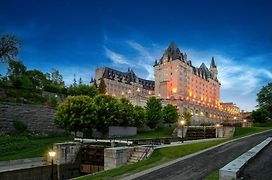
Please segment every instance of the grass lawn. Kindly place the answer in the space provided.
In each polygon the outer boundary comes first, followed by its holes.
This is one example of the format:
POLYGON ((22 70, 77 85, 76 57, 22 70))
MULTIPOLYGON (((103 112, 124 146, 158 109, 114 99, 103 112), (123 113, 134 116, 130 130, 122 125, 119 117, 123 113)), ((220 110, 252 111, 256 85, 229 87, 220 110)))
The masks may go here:
POLYGON ((137 139, 154 138, 158 138, 171 137, 171 136, 173 132, 174 128, 159 128, 153 131, 141 132, 137 133, 137 135, 133 136, 123 137, 119 139, 137 139))
POLYGON ((46 154, 51 147, 53 143, 60 142, 62 142, 73 139, 71 136, 62 134, 60 135, 31 135, 25 134, 21 135, 17 134, 19 135, 1 135, 0 138, 0 152, 1 156, 0 157, 0 161, 7 160, 23 159, 26 158, 37 157, 46 155, 46 154))
POLYGON ((205 180, 219 180, 219 170, 217 170, 215 171, 205 178, 205 180))
MULTIPOLYGON (((150 168, 176 159, 208 148, 230 140, 230 139, 216 140, 185 145, 172 147, 158 149, 154 151, 152 155, 147 159, 134 164, 128 165, 102 172, 91 175, 82 176, 77 178, 81 180, 94 179, 119 179, 124 176, 148 169, 150 168)), ((271 127, 253 127, 251 128, 236 128, 236 130, 233 138, 231 139, 235 139, 244 136, 271 129, 271 127)), ((219 175, 219 171, 216 171, 206 178, 210 179, 214 179, 212 180, 218 179, 219 175)))
POLYGON ((272 129, 272 127, 268 127, 268 126, 266 127, 245 127, 243 128, 239 127, 235 128, 235 132, 233 137, 236 138, 237 138, 248 135, 263 131, 270 129, 272 129))

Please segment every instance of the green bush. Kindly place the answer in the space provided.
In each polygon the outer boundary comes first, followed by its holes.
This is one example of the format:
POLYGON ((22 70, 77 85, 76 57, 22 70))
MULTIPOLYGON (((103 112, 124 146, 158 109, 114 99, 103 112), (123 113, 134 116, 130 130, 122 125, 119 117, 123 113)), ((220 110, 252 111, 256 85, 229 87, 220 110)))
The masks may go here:
POLYGON ((27 125, 23 122, 19 120, 15 120, 13 123, 13 126, 18 133, 22 133, 26 131, 27 129, 27 125))
POLYGON ((58 97, 56 96, 51 96, 50 99, 50 106, 55 107, 57 106, 58 102, 58 97))

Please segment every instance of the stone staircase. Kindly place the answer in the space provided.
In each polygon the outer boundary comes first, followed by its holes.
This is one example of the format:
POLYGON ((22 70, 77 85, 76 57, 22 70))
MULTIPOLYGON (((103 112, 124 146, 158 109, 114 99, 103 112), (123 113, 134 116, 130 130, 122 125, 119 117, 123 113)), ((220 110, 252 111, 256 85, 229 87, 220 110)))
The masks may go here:
POLYGON ((146 156, 146 158, 150 156, 152 154, 153 150, 153 148, 148 146, 136 146, 138 147, 134 147, 134 150, 131 155, 129 159, 128 160, 127 164, 132 164, 144 159, 146 156), (148 154, 144 157, 144 153, 148 154), (146 152, 147 151, 149 152, 146 152))

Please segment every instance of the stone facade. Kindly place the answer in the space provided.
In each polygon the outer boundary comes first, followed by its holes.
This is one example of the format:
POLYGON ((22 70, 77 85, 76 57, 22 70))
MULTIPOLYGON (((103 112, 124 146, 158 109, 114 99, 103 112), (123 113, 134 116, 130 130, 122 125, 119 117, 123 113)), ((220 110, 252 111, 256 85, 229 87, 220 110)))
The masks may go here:
MULTIPOLYGON (((191 60, 187 59, 187 54, 180 51, 173 42, 171 43, 159 61, 156 60, 154 65, 155 85, 155 95, 161 99, 166 103, 170 103, 175 105, 178 107, 180 114, 186 111, 190 112, 193 115, 192 120, 196 125, 207 122, 210 123, 219 123, 227 119, 233 120, 233 115, 231 111, 226 110, 220 102, 220 88, 221 84, 217 78, 218 72, 214 57, 212 57, 210 66, 209 68, 203 63, 198 67, 193 66, 191 60)), ((239 113, 239 108, 235 111, 239 113)))
POLYGON ((147 100, 151 95, 161 99, 163 105, 168 104, 174 104, 179 110, 180 115, 186 111, 190 112, 193 116, 192 121, 198 125, 202 123, 220 123, 226 120, 239 120, 240 109, 232 103, 232 106, 226 108, 226 103, 220 103, 220 87, 221 85, 217 77, 218 76, 218 72, 214 57, 211 58, 211 61, 209 69, 203 62, 199 67, 192 66, 192 61, 187 58, 187 54, 180 51, 173 42, 171 43, 160 59, 155 61, 154 66, 154 70, 155 82, 142 79, 137 77, 133 71, 129 69, 128 72, 122 72, 109 68, 96 68, 96 82, 99 82, 103 78, 106 84, 106 90, 108 94, 115 96, 118 98, 124 97, 128 97, 133 104, 138 105, 145 106, 147 100))
POLYGON ((15 130, 13 126, 13 121, 18 120, 22 121, 23 122, 28 126, 27 130, 33 132, 42 132, 46 133, 55 132, 64 132, 64 130, 57 128, 53 125, 53 122, 55 114, 55 109, 50 108, 40 105, 21 104, 9 103, 0 103, 0 132, 11 132, 15 130))
POLYGON ((101 79, 104 79, 106 86, 106 90, 107 94, 109 94, 118 98, 126 97, 133 101, 135 101, 134 103, 145 100, 145 98, 154 95, 154 89, 155 85, 154 81, 142 79, 142 78, 137 77, 133 70, 129 69, 128 68, 128 72, 124 72, 118 71, 107 67, 103 67, 101 68, 97 68, 96 71, 95 79, 97 83, 98 84, 99 84, 101 79))
POLYGON ((104 151, 104 170, 106 170, 119 167, 125 165, 128 161, 130 157, 134 150, 134 148, 132 147, 117 147, 113 148, 105 148, 104 151))
MULTIPOLYGON (((75 162, 79 151, 81 147, 81 144, 78 142, 67 142, 63 143, 57 143, 53 144, 53 151, 56 152, 56 157, 53 159, 55 159, 54 163, 59 165, 62 164, 66 164, 73 163, 75 162)), ((48 159, 50 163, 50 158, 48 155, 48 159)))

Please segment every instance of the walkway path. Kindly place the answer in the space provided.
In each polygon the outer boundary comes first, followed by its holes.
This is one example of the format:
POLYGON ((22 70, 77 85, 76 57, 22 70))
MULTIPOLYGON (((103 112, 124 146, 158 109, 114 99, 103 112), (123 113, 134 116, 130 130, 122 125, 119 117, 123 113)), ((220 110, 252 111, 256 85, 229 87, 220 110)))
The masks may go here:
POLYGON ((180 180, 192 179, 196 180, 199 179, 203 179, 207 176, 214 171, 219 169, 228 163, 264 140, 268 137, 272 135, 272 131, 259 134, 249 137, 237 140, 237 141, 230 142, 211 150, 201 153, 197 155, 180 161, 173 164, 151 172, 146 171, 124 178, 125 179, 143 179, 148 180, 148 179, 152 180, 165 179, 171 180, 182 179, 180 180))
POLYGON ((271 171, 272 165, 272 143, 271 143, 266 147, 251 161, 245 166, 240 176, 243 177, 248 180, 271 180, 272 174, 272 169, 271 171))
POLYGON ((45 162, 43 157, 39 157, 35 158, 23 159, 18 160, 2 161, 0 161, 0 173, 8 171, 12 171, 22 169, 32 168, 34 167, 47 166, 48 164, 49 163, 45 162))

